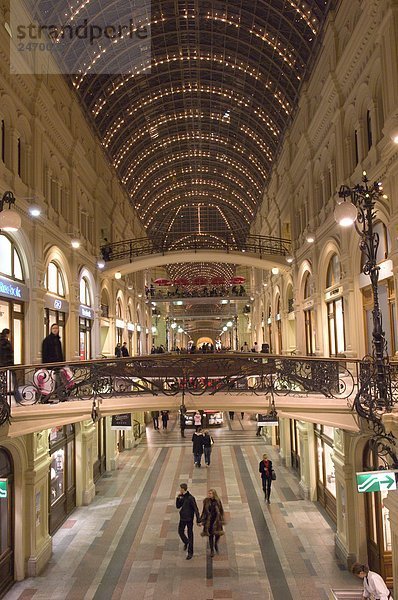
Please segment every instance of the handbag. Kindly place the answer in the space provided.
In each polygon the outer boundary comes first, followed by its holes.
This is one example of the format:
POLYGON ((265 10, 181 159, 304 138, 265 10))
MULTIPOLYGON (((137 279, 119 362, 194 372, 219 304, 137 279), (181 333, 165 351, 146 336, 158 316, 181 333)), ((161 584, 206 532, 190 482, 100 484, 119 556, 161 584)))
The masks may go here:
POLYGON ((272 468, 271 475, 271 480, 275 481, 276 479, 276 474, 274 470, 272 468))
POLYGON ((211 446, 214 445, 214 441, 211 435, 210 438, 210 444, 211 446))

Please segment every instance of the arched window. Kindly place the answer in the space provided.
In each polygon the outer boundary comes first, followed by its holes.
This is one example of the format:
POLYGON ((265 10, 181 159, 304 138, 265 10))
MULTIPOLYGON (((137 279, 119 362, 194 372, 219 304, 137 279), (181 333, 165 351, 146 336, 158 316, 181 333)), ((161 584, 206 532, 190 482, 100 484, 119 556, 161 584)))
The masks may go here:
POLYGON ((65 287, 64 280, 62 272, 60 268, 56 263, 52 261, 48 265, 45 278, 45 286, 48 292, 55 294, 61 297, 65 297, 65 287))
POLYGON ((288 287, 287 294, 287 298, 288 312, 290 313, 294 311, 294 303, 293 292, 293 288, 290 284, 288 287))
POLYGON ((337 254, 333 254, 329 262, 327 273, 326 282, 326 288, 329 288, 335 285, 338 285, 341 279, 341 267, 339 258, 337 254))
POLYGON ((0 264, 0 274, 4 275, 8 277, 22 282, 24 281, 24 277, 21 260, 17 249, 13 241, 9 237, 4 234, 0 233, 0 255, 1 259, 0 264))
POLYGON ((368 110, 366 115, 367 131, 367 142, 368 149, 369 151, 372 146, 373 141, 372 138, 372 125, 371 114, 369 110, 368 110))
POLYGON ((101 316, 105 318, 109 318, 109 297, 107 291, 103 288, 101 295, 101 316))
POLYGON ((116 302, 116 318, 119 319, 123 319, 123 315, 122 304, 120 298, 118 298, 116 302))
POLYGON ((80 281, 80 303, 83 305, 91 307, 91 298, 90 294, 89 283, 86 277, 82 277, 80 281))
POLYGON ((305 276, 304 285, 304 300, 305 300, 311 297, 313 291, 312 288, 312 284, 311 279, 312 281, 311 275, 308 271, 305 276))

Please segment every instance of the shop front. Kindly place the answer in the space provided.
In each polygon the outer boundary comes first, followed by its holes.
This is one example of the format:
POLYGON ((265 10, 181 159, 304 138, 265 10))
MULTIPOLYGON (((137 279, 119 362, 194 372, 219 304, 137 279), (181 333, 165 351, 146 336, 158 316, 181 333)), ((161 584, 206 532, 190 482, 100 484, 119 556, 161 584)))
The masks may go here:
POLYGON ((92 330, 94 318, 94 310, 86 306, 81 305, 79 308, 79 350, 80 360, 89 360, 93 358, 92 345, 92 330))
POLYGON ((49 435, 49 444, 51 461, 49 475, 49 531, 51 535, 61 526, 76 506, 76 479, 75 456, 75 429, 74 425, 67 425, 52 428, 49 435))
POLYGON ((13 473, 13 464, 11 456, 4 448, 0 447, 0 598, 11 587, 14 581, 14 496, 13 473))
POLYGON ((57 324, 59 328, 59 333, 65 357, 66 343, 66 328, 67 318, 69 311, 69 304, 66 300, 66 288, 64 275, 60 267, 56 262, 53 261, 48 264, 45 277, 45 285, 47 292, 44 298, 44 338, 50 334, 52 325, 57 324))
POLYGON ((13 240, 3 233, 0 234, 0 331, 6 329, 10 329, 10 339, 14 349, 14 364, 22 364, 24 359, 24 324, 25 304, 29 299, 29 288, 24 284, 25 278, 22 263, 18 249, 13 240))
POLYGON ((335 428, 316 424, 314 428, 316 444, 317 497, 319 502, 325 509, 334 522, 337 522, 336 507, 336 486, 335 469, 333 459, 333 451, 334 429, 335 428))

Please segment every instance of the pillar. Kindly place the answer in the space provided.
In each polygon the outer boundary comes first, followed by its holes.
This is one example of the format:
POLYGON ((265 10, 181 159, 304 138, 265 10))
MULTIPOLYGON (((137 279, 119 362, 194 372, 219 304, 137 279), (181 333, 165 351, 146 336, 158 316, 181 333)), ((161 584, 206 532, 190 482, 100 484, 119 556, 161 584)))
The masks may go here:
POLYGON ((354 448, 355 450, 354 438, 358 435, 338 429, 335 429, 333 461, 335 466, 336 488, 336 497, 337 529, 335 537, 335 552, 339 559, 349 568, 357 560, 358 532, 357 518, 358 512, 358 499, 355 484, 354 486, 356 471, 354 457, 354 448))
POLYGON ((49 468, 51 460, 49 453, 49 439, 48 430, 25 436, 29 459, 28 468, 25 475, 26 508, 25 531, 26 539, 28 540, 29 554, 27 558, 27 576, 38 576, 50 559, 52 552, 52 539, 49 533, 49 492, 48 488, 49 468))
POLYGON ((290 420, 287 418, 279 418, 279 425, 280 447, 280 456, 284 465, 287 467, 291 467, 291 452, 290 429, 290 420))
POLYGON ((95 496, 95 485, 93 479, 93 457, 94 455, 93 448, 95 437, 95 426, 92 420, 80 422, 80 430, 76 436, 76 505, 78 506, 91 504, 95 496))
POLYGON ((307 423, 299 421, 297 426, 299 437, 298 442, 300 450, 300 481, 299 486, 302 497, 313 501, 316 500, 316 482, 315 459, 315 438, 312 423, 307 423))
MULTIPOLYGON (((398 577, 398 493, 396 490, 389 492, 383 504, 388 508, 389 512, 392 546, 393 581, 395 582, 395 588, 397 587, 398 577)), ((387 432, 392 432, 398 440, 398 413, 390 413, 385 415, 383 419, 387 432)))

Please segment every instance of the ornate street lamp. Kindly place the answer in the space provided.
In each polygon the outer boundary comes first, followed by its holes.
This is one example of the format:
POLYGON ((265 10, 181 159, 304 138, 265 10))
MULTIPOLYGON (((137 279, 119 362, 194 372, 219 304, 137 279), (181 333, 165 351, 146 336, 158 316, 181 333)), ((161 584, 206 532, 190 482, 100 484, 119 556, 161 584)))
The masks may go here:
POLYGON ((0 200, 0 230, 11 232, 18 231, 21 227, 21 217, 15 210, 11 208, 15 203, 15 197, 12 191, 6 191, 3 196, 0 200), (5 204, 8 204, 8 210, 5 210, 5 204))
POLYGON ((354 224, 356 230, 360 237, 360 248, 366 260, 362 268, 362 272, 370 277, 373 299, 372 356, 365 357, 361 362, 357 394, 354 401, 354 407, 359 415, 367 421, 374 434, 372 440, 380 456, 387 466, 386 456, 390 457, 395 467, 398 467, 398 458, 395 451, 396 439, 392 433, 387 433, 381 416, 387 412, 391 412, 397 400, 393 395, 391 381, 392 368, 390 364, 387 349, 387 345, 382 323, 382 314, 380 309, 378 285, 380 268, 377 264, 377 256, 379 245, 379 235, 374 228, 376 216, 375 209, 376 203, 383 194, 382 184, 378 181, 370 185, 365 170, 362 179, 362 184, 358 184, 352 188, 342 185, 339 191, 339 202, 335 209, 334 215, 337 222, 344 227, 354 224))

